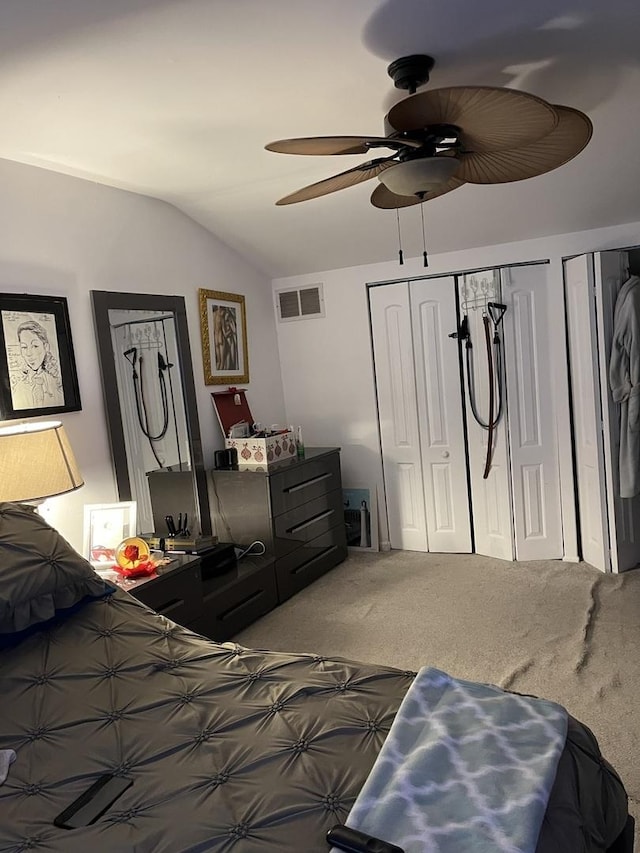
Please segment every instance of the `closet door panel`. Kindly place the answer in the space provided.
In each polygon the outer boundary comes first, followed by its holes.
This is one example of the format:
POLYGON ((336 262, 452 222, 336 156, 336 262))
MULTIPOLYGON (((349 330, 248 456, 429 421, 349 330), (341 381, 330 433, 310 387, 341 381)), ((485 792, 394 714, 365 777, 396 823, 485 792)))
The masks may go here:
POLYGON ((421 431, 421 453, 424 476, 424 495, 430 551, 470 553, 472 549, 465 446, 457 341, 447 336, 457 327, 454 277, 414 281, 409 284, 412 322, 418 414, 421 431))
POLYGON ((547 265, 540 264, 502 269, 502 298, 508 309, 504 315, 505 371, 508 394, 514 528, 516 559, 523 560, 563 558, 563 548, 559 471, 551 366, 548 342, 548 298, 547 265))
MULTIPOLYGON (((487 452, 488 432, 474 420, 469 401, 469 380, 465 370, 466 387, 465 406, 468 435, 468 450, 472 500, 473 524, 476 552, 483 555, 509 560, 514 560, 511 490, 506 426, 507 420, 506 405, 503 405, 503 414, 495 430, 493 459, 487 480, 483 478, 487 452)), ((488 408, 489 392, 488 369, 483 318, 482 298, 478 307, 469 307, 466 312, 472 344, 475 397, 480 416, 487 424, 489 413, 488 408)), ((482 272, 462 276, 461 309, 464 315, 465 295, 472 303, 478 299, 476 294, 485 294, 488 301, 501 302, 498 271, 488 270, 482 272)))
POLYGON ((369 293, 383 465, 390 543, 392 548, 408 550, 428 551, 428 544, 418 419, 408 282, 369 288, 369 293))
POLYGON ((602 571, 610 571, 609 535, 607 517, 601 406, 600 401, 600 380, 598 370, 593 266, 591 256, 578 256, 565 262, 565 286, 575 452, 578 495, 581 551, 583 560, 602 571))

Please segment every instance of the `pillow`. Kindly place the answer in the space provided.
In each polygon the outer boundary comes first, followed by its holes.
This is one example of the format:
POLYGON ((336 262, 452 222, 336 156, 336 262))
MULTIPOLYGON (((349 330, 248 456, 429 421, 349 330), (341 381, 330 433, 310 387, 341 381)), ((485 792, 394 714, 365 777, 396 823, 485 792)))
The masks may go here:
POLYGON ((49 525, 32 507, 15 503, 0 503, 0 639, 9 639, 9 635, 18 634, 25 636, 28 629, 42 627, 58 616, 74 612, 81 603, 103 597, 112 593, 114 589, 96 574, 89 563, 78 554, 60 534, 49 525))

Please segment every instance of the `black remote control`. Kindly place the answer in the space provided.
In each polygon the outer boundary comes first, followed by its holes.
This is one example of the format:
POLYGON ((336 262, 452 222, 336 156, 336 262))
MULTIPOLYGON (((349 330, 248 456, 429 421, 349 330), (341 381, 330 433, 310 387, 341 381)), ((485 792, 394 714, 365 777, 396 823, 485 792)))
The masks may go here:
POLYGON ((327 832, 327 843, 347 853, 404 853, 403 849, 391 843, 343 825, 336 825, 327 832))

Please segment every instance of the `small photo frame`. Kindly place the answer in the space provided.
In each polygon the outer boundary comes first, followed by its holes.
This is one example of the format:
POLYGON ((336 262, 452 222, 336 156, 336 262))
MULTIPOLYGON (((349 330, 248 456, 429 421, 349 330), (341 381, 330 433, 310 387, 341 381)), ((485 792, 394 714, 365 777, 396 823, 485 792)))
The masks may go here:
POLYGON ((363 550, 379 551, 379 546, 376 490, 369 487, 355 487, 343 488, 343 508, 348 547, 363 550))
POLYGON ((57 297, 1 293, 0 298, 0 420, 6 420, 78 411, 81 406, 67 302, 65 297, 57 297))
POLYGON ((116 550, 118 546, 125 538, 136 536, 136 501, 130 501, 108 504, 90 504, 84 506, 84 523, 83 556, 95 567, 107 567, 113 565, 116 561, 116 550))
POLYGON ((243 295, 199 289, 199 306, 204 374, 206 385, 226 384, 224 385, 245 384, 249 382, 248 348, 247 341, 245 297, 243 295))

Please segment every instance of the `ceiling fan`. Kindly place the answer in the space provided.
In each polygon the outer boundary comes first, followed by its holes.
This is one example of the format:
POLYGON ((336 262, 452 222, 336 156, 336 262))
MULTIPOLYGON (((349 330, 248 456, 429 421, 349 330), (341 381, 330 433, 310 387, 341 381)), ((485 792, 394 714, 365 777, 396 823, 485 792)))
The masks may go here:
POLYGON ((526 179, 553 170, 575 157, 588 143, 592 134, 592 121, 583 113, 570 107, 553 105, 534 95, 508 88, 477 86, 459 86, 416 92, 427 82, 435 60, 428 55, 412 55, 393 61, 387 70, 396 87, 409 91, 409 96, 394 105, 384 119, 385 136, 329 136, 278 140, 265 146, 267 150, 288 154, 319 155, 362 154, 380 149, 390 149, 390 154, 373 159, 333 176, 305 187, 278 200, 276 205, 286 205, 319 197, 377 177, 379 182, 370 199, 376 208, 394 209, 422 203, 447 193, 467 183, 496 184, 526 179))

